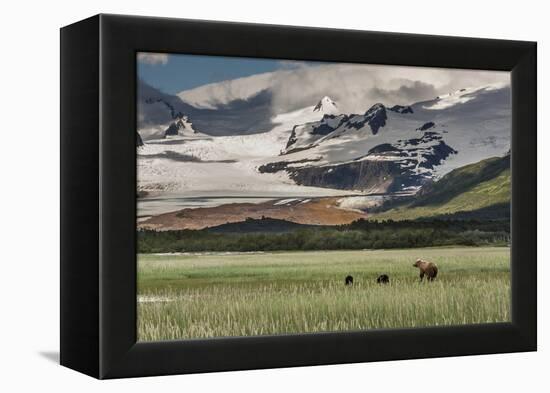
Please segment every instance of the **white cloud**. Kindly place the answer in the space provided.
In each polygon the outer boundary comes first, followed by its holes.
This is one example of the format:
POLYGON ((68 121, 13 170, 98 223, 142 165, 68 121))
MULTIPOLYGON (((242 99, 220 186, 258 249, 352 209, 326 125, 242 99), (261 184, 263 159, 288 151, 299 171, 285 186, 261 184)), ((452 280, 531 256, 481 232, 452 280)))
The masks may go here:
POLYGON ((279 113, 315 104, 321 97, 328 95, 338 103, 339 108, 346 112, 362 113, 378 101, 389 106, 397 104, 404 105, 426 100, 464 88, 490 85, 497 83, 510 84, 510 76, 508 72, 396 66, 353 64, 331 64, 310 66, 300 62, 299 67, 287 68, 273 72, 206 85, 180 93, 180 97, 193 104, 209 106, 215 103, 224 103, 237 98, 245 99, 262 90, 268 88, 273 92, 273 113, 279 113))
POLYGON ((341 109, 350 112, 363 112, 375 103, 380 102, 390 106, 396 104, 404 105, 426 100, 467 87, 481 86, 501 82, 509 81, 509 73, 487 71, 391 66, 348 64, 333 64, 315 67, 304 67, 287 72, 277 72, 272 86, 275 108, 283 110, 312 105, 321 97, 328 95, 338 102, 341 109))
POLYGON ((274 77, 280 73, 284 73, 285 71, 262 73, 240 78, 202 85, 196 88, 188 90, 178 93, 178 96, 188 103, 203 108, 214 108, 219 104, 225 104, 233 100, 240 99, 247 99, 262 90, 273 86, 274 82, 274 77))
POLYGON ((155 65, 159 64, 163 65, 167 64, 170 55, 162 53, 138 52, 138 61, 145 64, 155 65))

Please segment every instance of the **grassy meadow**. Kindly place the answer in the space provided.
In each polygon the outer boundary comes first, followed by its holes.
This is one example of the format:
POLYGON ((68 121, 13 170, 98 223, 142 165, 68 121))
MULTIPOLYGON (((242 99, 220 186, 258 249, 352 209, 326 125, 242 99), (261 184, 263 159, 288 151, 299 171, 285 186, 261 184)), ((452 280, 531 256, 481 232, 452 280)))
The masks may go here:
POLYGON ((301 251, 262 253, 205 253, 192 255, 164 254, 138 254, 138 339, 143 341, 219 337, 302 333, 501 322, 510 320, 510 270, 509 247, 456 247, 452 248, 426 248, 401 250, 301 251), (439 268, 439 275, 434 283, 419 282, 418 270, 411 265, 417 257, 436 262, 439 268), (387 273, 391 281, 389 285, 376 284, 376 276, 387 273), (354 284, 351 288, 344 285, 344 278, 349 274, 354 277, 354 284))

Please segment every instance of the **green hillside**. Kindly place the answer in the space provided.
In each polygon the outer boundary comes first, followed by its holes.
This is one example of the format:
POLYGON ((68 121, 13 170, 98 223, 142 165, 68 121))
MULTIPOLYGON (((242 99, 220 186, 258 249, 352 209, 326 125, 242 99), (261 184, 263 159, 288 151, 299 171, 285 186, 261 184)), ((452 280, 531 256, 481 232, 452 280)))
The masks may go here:
POLYGON ((445 216, 464 216, 466 212, 471 212, 469 219, 478 216, 482 218, 490 214, 491 218, 509 218, 509 203, 511 194, 510 155, 502 157, 491 158, 453 170, 436 182, 422 190, 413 201, 408 201, 401 205, 395 206, 388 210, 373 214, 372 218, 377 220, 384 219, 391 219, 398 220, 445 216))

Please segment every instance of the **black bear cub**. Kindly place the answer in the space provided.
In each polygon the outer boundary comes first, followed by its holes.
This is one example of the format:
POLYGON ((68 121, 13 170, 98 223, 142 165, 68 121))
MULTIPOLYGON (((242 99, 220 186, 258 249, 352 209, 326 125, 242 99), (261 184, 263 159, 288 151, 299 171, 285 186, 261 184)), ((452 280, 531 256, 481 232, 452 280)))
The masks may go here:
POLYGON ((386 274, 381 274, 377 279, 377 283, 380 284, 388 284, 389 282, 389 276, 386 274))
POLYGON ((348 275, 345 279, 345 285, 349 286, 353 285, 353 277, 350 275, 348 275))

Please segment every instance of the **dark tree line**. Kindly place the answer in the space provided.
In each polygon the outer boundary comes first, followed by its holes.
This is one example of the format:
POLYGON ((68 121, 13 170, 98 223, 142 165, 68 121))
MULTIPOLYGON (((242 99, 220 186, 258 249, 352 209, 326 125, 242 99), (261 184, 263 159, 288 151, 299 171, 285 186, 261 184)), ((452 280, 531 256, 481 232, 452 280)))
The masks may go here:
POLYGON ((386 249, 395 248, 407 248, 456 245, 471 246, 494 245, 507 245, 510 240, 510 225, 508 220, 492 221, 439 220, 427 221, 383 221, 379 222, 363 220, 359 220, 347 225, 332 227, 305 228, 281 233, 253 233, 218 233, 205 230, 154 231, 148 230, 138 230, 138 252, 143 253, 168 252, 233 251, 233 252, 254 251, 319 250, 386 249))

